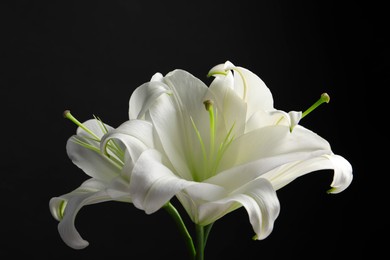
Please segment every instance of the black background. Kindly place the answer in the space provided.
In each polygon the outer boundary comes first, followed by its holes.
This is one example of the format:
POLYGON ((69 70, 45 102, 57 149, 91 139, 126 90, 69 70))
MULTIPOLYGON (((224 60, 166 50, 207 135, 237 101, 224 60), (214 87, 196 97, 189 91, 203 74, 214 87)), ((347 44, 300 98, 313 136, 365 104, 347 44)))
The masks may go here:
MULTIPOLYGON (((81 122, 95 114, 114 127, 127 120, 128 101, 133 90, 157 72, 165 74, 176 68, 187 70, 208 84, 207 73, 212 66, 229 60, 236 65, 246 67, 261 77, 273 93, 276 108, 284 110, 304 110, 316 100, 323 91, 330 94, 332 102, 319 108, 300 123, 321 135, 331 143, 333 151, 349 160, 354 168, 354 181, 345 192, 335 195, 325 194, 332 179, 332 171, 321 171, 304 176, 278 191, 281 208, 273 233, 264 241, 251 241, 253 233, 245 210, 239 209, 215 223, 206 250, 206 259, 321 259, 360 258, 365 255, 374 260, 380 249, 376 233, 385 227, 381 223, 380 193, 374 188, 380 178, 369 164, 371 137, 368 125, 374 121, 375 107, 372 99, 387 81, 389 52, 381 6, 350 1, 123 1, 14 1, 1 7, 1 61, 4 66, 1 77, 2 135, 0 191, 2 196, 0 259, 13 259, 21 256, 36 257, 70 257, 74 259, 102 259, 124 257, 131 259, 188 259, 184 244, 173 222, 164 210, 148 216, 128 203, 110 202, 85 207, 77 214, 76 227, 91 246, 79 251, 66 247, 57 233, 57 221, 52 218, 48 206, 49 198, 70 192, 88 177, 67 158, 64 144, 77 128, 62 117, 62 112, 69 108, 81 122)), ((378 131, 373 140, 382 140, 378 131)))

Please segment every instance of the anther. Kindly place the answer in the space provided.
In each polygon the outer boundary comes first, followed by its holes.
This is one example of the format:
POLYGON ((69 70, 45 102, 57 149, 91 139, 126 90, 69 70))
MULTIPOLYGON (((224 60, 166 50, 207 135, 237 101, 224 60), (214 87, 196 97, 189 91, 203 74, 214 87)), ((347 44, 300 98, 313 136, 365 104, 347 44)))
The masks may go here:
POLYGON ((63 117, 65 118, 69 118, 68 117, 70 114, 70 110, 65 110, 63 113, 63 117))
POLYGON ((86 132, 92 136, 96 141, 100 141, 100 138, 83 124, 79 121, 71 114, 70 110, 65 110, 63 113, 64 118, 69 119, 71 121, 86 132))
POLYGON ((208 111, 210 111, 211 108, 212 110, 213 105, 213 101, 209 100, 207 100, 202 103, 205 105, 205 109, 208 111))

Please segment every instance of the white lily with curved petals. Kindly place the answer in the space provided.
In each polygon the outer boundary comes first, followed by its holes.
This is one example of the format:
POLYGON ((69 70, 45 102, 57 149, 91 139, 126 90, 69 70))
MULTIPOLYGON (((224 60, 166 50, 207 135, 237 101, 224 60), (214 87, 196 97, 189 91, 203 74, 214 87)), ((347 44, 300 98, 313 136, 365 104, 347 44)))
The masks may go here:
MULTIPOLYGON (((79 126, 77 134, 67 142, 67 152, 73 162, 91 177, 75 190, 50 200, 50 208, 53 216, 60 221, 58 228, 62 238, 69 246, 78 249, 88 245, 75 228, 74 221, 79 209, 85 205, 112 200, 130 202, 148 214, 154 213, 168 203, 173 197, 177 197, 197 227, 207 226, 227 214, 241 207, 245 208, 257 239, 263 239, 270 234, 281 207, 275 192, 302 175, 324 169, 335 170, 329 193, 338 193, 347 188, 352 180, 352 167, 346 159, 333 153, 328 142, 320 136, 298 124, 305 114, 299 111, 284 112, 273 107, 273 98, 271 92, 259 77, 247 69, 235 66, 230 61, 211 68, 209 75, 215 78, 209 87, 185 70, 175 70, 164 76, 157 72, 150 81, 137 88, 131 96, 129 104, 129 120, 116 129, 102 124, 101 120, 90 120, 79 126)), ((204 247, 200 246, 195 254, 202 255, 204 247)))
MULTIPOLYGON (((258 239, 262 239, 268 236, 279 213, 280 206, 275 191, 298 177, 307 173, 324 169, 334 169, 334 179, 330 193, 337 193, 348 187, 352 180, 352 168, 347 160, 333 153, 328 142, 313 132, 297 124, 303 113, 293 111, 288 113, 274 109, 272 94, 260 78, 245 68, 234 66, 230 61, 213 68, 208 75, 216 77, 209 88, 201 81, 186 71, 176 70, 164 76, 156 74, 150 84, 144 84, 135 91, 130 99, 129 120, 144 119, 153 125, 154 146, 142 153, 136 162, 131 174, 130 195, 135 206, 149 214, 158 210, 174 196, 178 197, 194 223, 204 226, 212 223, 228 213, 242 206, 247 210, 250 222, 258 239)), ((107 139, 111 138, 109 133, 107 139)))

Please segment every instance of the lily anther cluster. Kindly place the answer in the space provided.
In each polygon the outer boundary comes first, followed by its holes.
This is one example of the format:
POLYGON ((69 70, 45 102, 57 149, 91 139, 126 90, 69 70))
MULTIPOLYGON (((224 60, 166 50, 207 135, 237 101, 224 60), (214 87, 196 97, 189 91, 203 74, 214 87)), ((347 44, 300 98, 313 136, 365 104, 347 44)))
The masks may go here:
POLYGON ((164 76, 158 72, 146 83, 140 86, 132 93, 129 103, 129 120, 114 129, 96 117, 81 124, 68 110, 63 115, 78 126, 77 133, 68 140, 66 147, 67 153, 72 162, 84 171, 90 178, 73 191, 50 200, 50 212, 59 222, 58 228, 63 241, 72 248, 81 249, 88 245, 75 228, 75 217, 82 206, 107 201, 117 201, 129 203, 149 214, 168 207, 172 211, 171 198, 176 197, 190 217, 202 235, 199 244, 194 247, 189 235, 189 248, 193 248, 193 255, 199 255, 204 249, 207 227, 230 212, 242 207, 246 210, 256 239, 264 239, 270 234, 280 210, 280 205, 276 191, 303 175, 325 169, 334 170, 333 181, 330 185, 329 193, 339 193, 348 187, 352 180, 352 168, 349 162, 341 156, 333 153, 330 144, 320 136, 299 124, 300 120, 322 103, 330 101, 326 93, 314 105, 304 112, 297 111, 285 112, 274 108, 272 95, 269 89, 259 77, 247 69, 226 62, 212 68, 208 75, 214 79, 209 86, 184 70, 175 70, 164 76))

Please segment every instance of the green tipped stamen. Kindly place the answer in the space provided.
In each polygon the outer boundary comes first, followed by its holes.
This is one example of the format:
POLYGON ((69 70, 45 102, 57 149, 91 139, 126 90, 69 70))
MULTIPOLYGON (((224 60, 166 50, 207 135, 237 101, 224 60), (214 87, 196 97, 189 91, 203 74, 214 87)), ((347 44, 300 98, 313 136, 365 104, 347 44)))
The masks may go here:
POLYGON ((317 101, 305 111, 302 114, 302 118, 303 118, 314 110, 319 106, 324 103, 329 103, 330 99, 330 97, 327 93, 323 93, 317 101))
POLYGON ((214 105, 213 100, 207 100, 203 102, 203 103, 207 112, 209 116, 209 139, 208 148, 204 138, 195 123, 192 117, 190 117, 193 129, 195 132, 200 146, 202 159, 196 156, 192 162, 194 166, 192 170, 193 178, 196 181, 201 181, 205 179, 209 178, 215 175, 218 169, 218 167, 223 157, 223 155, 233 141, 234 139, 234 135, 233 130, 235 126, 235 123, 233 123, 230 129, 224 134, 224 138, 219 139, 219 137, 217 131, 217 125, 218 111, 214 105), (200 159, 202 163, 200 161, 196 161, 200 159))
MULTIPOLYGON (((204 143, 200 133, 194 122, 192 117, 190 117, 191 122, 197 136, 198 140, 200 142, 203 158, 205 164, 207 160, 207 155, 204 143)), ((206 168, 205 166, 204 168, 206 168)))
POLYGON ((72 122, 78 126, 86 132, 92 136, 95 141, 100 141, 100 138, 89 129, 83 124, 74 117, 73 116, 70 111, 71 110, 65 110, 63 114, 64 118, 66 118, 72 121, 72 122))
MULTIPOLYGON (((72 141, 81 146, 85 148, 95 152, 101 155, 101 150, 99 146, 101 139, 91 130, 79 121, 71 114, 69 110, 64 110, 63 116, 71 121, 91 136, 87 137, 72 136, 72 141), (93 143, 88 141, 93 141, 99 144, 93 143)), ((124 163, 124 152, 118 144, 113 140, 109 140, 104 148, 104 153, 106 156, 113 164, 119 168, 123 167, 124 163)), ((108 130, 106 126, 99 117, 94 116, 95 120, 97 121, 100 128, 103 134, 107 134, 108 130)))

